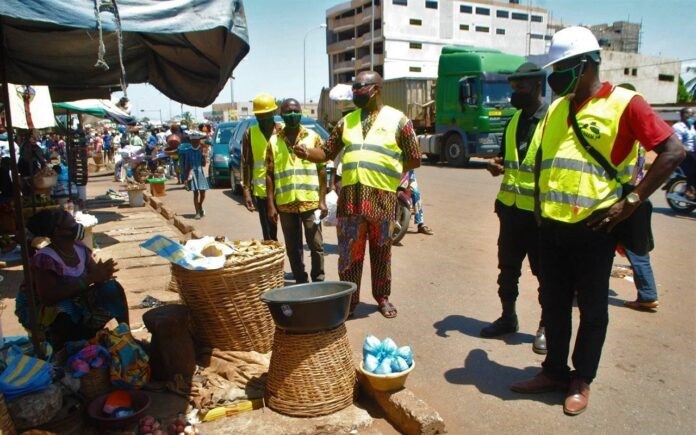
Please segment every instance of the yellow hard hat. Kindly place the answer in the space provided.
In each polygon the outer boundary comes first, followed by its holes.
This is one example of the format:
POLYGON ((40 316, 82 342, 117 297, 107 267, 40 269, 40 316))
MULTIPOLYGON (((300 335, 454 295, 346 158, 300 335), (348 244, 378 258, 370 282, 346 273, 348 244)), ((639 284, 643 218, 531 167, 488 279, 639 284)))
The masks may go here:
POLYGON ((267 93, 262 93, 253 98, 253 114, 262 114, 272 112, 277 109, 277 105, 274 97, 267 93))

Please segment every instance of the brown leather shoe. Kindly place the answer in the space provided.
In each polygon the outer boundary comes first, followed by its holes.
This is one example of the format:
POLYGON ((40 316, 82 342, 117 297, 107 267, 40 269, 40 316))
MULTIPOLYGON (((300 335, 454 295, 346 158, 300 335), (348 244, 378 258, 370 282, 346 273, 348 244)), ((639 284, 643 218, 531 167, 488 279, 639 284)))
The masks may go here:
POLYGON ((564 404, 564 413, 568 415, 577 415, 585 411, 588 405, 590 392, 590 385, 581 379, 574 378, 571 382, 570 386, 568 390, 564 404))
POLYGON ((434 233, 431 228, 426 225, 422 224, 418 225, 418 232, 424 234, 429 235, 433 235, 434 233))
POLYGON ((566 391, 568 387, 568 381, 561 381, 551 378, 542 371, 532 378, 527 380, 518 382, 511 385, 510 389, 515 392, 526 394, 531 394, 555 391, 566 391))
POLYGON ((635 301, 625 301, 624 306, 632 309, 641 311, 652 310, 656 310, 659 306, 659 301, 655 300, 656 301, 645 302, 637 300, 635 301))

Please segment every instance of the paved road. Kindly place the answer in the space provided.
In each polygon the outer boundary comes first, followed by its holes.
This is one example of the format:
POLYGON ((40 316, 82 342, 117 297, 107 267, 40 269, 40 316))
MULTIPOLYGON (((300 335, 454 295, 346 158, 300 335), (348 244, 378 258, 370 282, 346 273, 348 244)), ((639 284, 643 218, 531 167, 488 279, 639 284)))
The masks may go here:
MULTIPOLYGON (((692 433, 696 425, 693 410, 696 406, 696 332, 694 284, 696 280, 696 262, 693 249, 696 244, 696 212, 687 217, 671 215, 660 192, 656 193, 653 223, 657 246, 652 255, 662 305, 657 313, 636 312, 622 307, 622 301, 635 298, 635 289, 629 280, 612 278, 610 302, 610 325, 598 376, 593 386, 589 410, 578 417, 565 417, 562 411, 563 394, 521 395, 510 392, 507 385, 537 372, 542 358, 530 351, 539 316, 535 283, 527 264, 521 282, 521 297, 518 303, 521 331, 504 339, 483 340, 477 335, 481 327, 498 316, 500 309, 496 291, 496 253, 497 221, 492 208, 498 185, 480 165, 468 169, 426 166, 418 170, 418 179, 423 191, 426 223, 436 231, 434 237, 411 233, 393 251, 393 298, 400 315, 391 321, 380 316, 369 294, 369 266, 364 272, 364 290, 356 318, 347 323, 352 344, 357 352, 365 335, 390 336, 400 345, 410 344, 414 349, 418 366, 408 379, 408 387, 442 413, 450 433, 692 433)), ((204 233, 238 239, 261 238, 257 215, 248 212, 227 188, 209 191, 205 206, 207 217, 192 223, 204 233)), ((172 184, 163 200, 182 216, 193 217, 192 194, 172 184)), ((337 279, 336 229, 324 227, 327 279, 337 279)), ((627 259, 616 257, 615 264, 628 264, 627 259)))

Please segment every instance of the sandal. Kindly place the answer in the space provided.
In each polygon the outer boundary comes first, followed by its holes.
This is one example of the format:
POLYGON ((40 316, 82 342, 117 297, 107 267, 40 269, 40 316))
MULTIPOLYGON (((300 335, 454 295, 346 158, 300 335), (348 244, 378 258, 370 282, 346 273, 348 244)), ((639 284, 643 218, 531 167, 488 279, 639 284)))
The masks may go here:
POLYGON ((380 301, 378 301, 378 308, 380 312, 384 317, 389 318, 393 318, 397 316, 397 308, 386 298, 384 298, 380 301))
POLYGON ((426 225, 422 224, 418 225, 418 233, 426 234, 427 235, 432 235, 434 234, 431 228, 426 225))

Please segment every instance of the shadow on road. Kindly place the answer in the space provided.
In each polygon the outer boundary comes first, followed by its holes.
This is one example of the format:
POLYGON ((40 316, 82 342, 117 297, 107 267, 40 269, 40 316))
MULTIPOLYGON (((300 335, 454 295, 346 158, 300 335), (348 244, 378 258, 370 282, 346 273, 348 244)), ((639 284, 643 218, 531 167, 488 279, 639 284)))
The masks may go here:
POLYGON ((668 207, 653 207, 653 213, 663 214, 661 215, 670 216, 679 219, 692 220, 696 220, 696 211, 689 213, 678 213, 668 207))
MULTIPOLYGON (((436 335, 446 338, 449 337, 448 331, 457 331, 463 334, 475 337, 480 337, 480 333, 481 329, 489 325, 489 322, 485 322, 480 320, 460 315, 451 315, 433 324, 433 326, 436 330, 436 335)), ((534 336, 530 334, 518 332, 514 334, 507 334, 493 339, 498 339, 503 341, 509 345, 516 345, 533 342, 534 336)))
POLYGON ((488 355, 483 349, 473 349, 468 355, 462 368, 451 369, 445 372, 444 376, 448 383, 475 386, 481 393, 491 395, 507 401, 514 400, 531 400, 540 402, 550 405, 557 405, 562 403, 564 392, 556 392, 541 394, 522 394, 513 392, 508 388, 511 383, 531 378, 539 372, 540 367, 529 367, 522 369, 502 365, 489 359, 488 355))
POLYGON ((356 306, 353 315, 348 318, 348 320, 353 320, 357 319, 366 318, 372 313, 376 313, 379 314, 378 304, 369 304, 361 302, 356 306))
POLYGON ((225 189, 223 193, 226 196, 243 206, 245 206, 245 203, 243 195, 234 195, 232 190, 230 189, 225 189))

